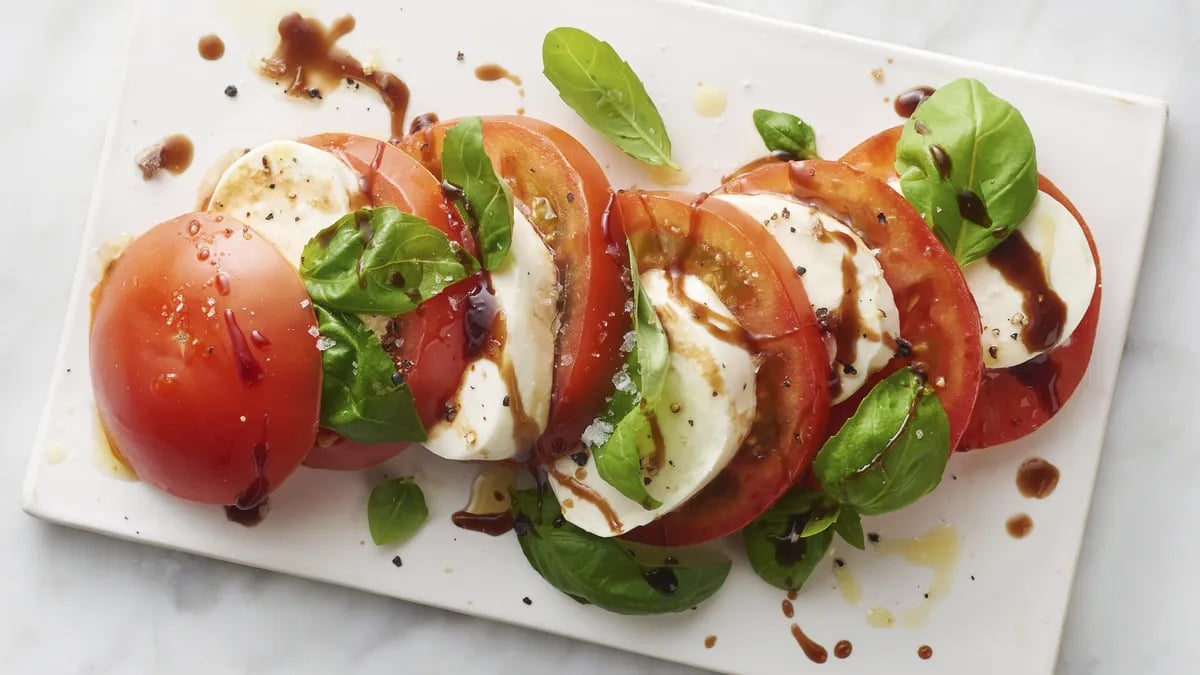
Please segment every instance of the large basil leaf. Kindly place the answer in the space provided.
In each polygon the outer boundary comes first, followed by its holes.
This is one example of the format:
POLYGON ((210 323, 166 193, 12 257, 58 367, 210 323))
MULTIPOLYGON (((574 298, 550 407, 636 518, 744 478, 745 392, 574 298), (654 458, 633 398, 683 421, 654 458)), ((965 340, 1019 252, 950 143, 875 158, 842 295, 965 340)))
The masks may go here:
POLYGON ((938 90, 918 107, 905 126, 897 146, 895 166, 904 196, 917 209, 962 266, 983 257, 1006 237, 1027 217, 1037 193, 1038 179, 1034 141, 1030 130, 1020 113, 1008 103, 990 93, 979 81, 959 78, 938 90))
POLYGON ((838 507, 817 491, 796 486, 779 499, 773 507, 742 529, 742 537, 749 561, 756 574, 772 586, 789 591, 799 590, 820 562, 832 544, 834 532, 832 521, 828 521, 825 527, 809 527, 809 522, 824 520, 829 513, 838 513, 838 507), (803 533, 816 530, 807 536, 803 533))
POLYGON ((783 159, 793 160, 818 159, 814 130, 809 125, 799 118, 791 114, 763 109, 756 109, 752 114, 755 126, 768 150, 783 159))
POLYGON ((577 28, 561 27, 546 33, 542 49, 544 74, 557 89, 562 100, 595 130, 631 157, 648 164, 678 168, 671 160, 671 143, 660 114, 641 81, 631 68, 610 45, 577 28))
POLYGON ((425 441, 426 435, 415 407, 411 391, 400 377, 390 356, 383 350, 378 337, 356 316, 330 311, 316 304, 323 370, 320 424, 351 440, 366 444, 407 441, 425 441))
POLYGON ((950 433, 948 419, 939 399, 922 377, 908 368, 895 373, 875 386, 864 399, 855 413, 838 432, 825 443, 814 461, 813 471, 823 489, 830 498, 864 515, 876 515, 897 510, 914 502, 930 492, 939 484, 950 454, 950 433))
POLYGON ((410 479, 404 477, 385 481, 377 485, 369 495, 367 508, 368 524, 373 542, 377 545, 384 545, 396 542, 409 537, 424 523, 428 516, 428 510, 423 493, 419 486, 410 479))
POLYGON ((442 168, 444 180, 460 190, 461 194, 458 205, 465 221, 471 224, 480 244, 484 268, 490 270, 498 268, 509 251, 512 236, 513 218, 513 199, 510 187, 495 171, 492 163, 484 148, 481 118, 469 117, 460 121, 446 133, 443 147, 442 168))
POLYGON ((478 263, 456 243, 449 240, 445 233, 415 215, 404 213, 391 206, 359 210, 345 216, 319 233, 305 246, 299 272, 312 301, 328 309, 344 312, 393 316, 413 310, 422 302, 438 294, 444 289, 478 270, 478 263))
POLYGON ((591 445, 597 470, 601 477, 625 496, 650 510, 662 505, 646 491, 641 460, 647 454, 642 448, 653 450, 653 445, 645 442, 650 436, 651 415, 660 401, 669 365, 669 350, 667 337, 657 314, 642 287, 635 254, 629 247, 633 299, 635 307, 634 327, 635 343, 627 358, 623 372, 617 376, 624 384, 617 388, 599 419, 612 433, 603 443, 591 445))
POLYGON ((551 495, 539 494, 536 489, 512 492, 515 527, 522 550, 530 564, 548 583, 577 601, 620 614, 658 614, 685 611, 707 600, 723 585, 731 568, 731 561, 723 558, 683 564, 668 563, 668 559, 687 555, 674 550, 640 548, 636 558, 620 540, 592 535, 563 520, 557 503, 551 495))

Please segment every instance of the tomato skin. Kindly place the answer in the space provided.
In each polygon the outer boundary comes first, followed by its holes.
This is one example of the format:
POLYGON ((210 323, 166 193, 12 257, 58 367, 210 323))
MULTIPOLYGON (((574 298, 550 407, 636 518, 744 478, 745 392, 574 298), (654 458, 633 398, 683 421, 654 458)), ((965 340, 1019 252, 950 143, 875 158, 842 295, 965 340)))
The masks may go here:
POLYGON ((829 365, 823 339, 803 286, 783 250, 758 223, 738 209, 717 200, 703 201, 693 209, 698 196, 680 192, 620 192, 614 200, 609 225, 614 234, 625 234, 633 244, 641 270, 674 267, 687 274, 697 274, 713 287, 744 329, 754 337, 752 348, 761 363, 756 381, 757 417, 745 443, 721 474, 680 507, 656 521, 627 533, 624 538, 652 545, 683 546, 707 541, 739 530, 771 506, 810 465, 825 436, 830 394, 828 387, 829 365))
MULTIPOLYGON (((535 460, 548 461, 574 450, 583 431, 601 411, 613 390, 612 379, 624 360, 619 348, 625 334, 631 329, 630 318, 623 308, 631 293, 622 280, 624 248, 606 238, 605 215, 611 195, 607 177, 592 155, 572 136, 548 123, 521 116, 483 117, 484 145, 499 175, 507 181, 518 204, 554 253, 563 295, 560 313, 562 329, 557 341, 554 383, 548 425, 538 442, 535 460)), ((454 120, 433 125, 403 139, 399 146, 437 175, 441 174, 441 153, 445 132, 455 124, 454 120)))
MULTIPOLYGON (((478 282, 467 278, 421 304, 417 309, 394 320, 382 343, 405 376, 424 428, 429 428, 440 420, 446 401, 454 397, 466 364, 466 326, 463 315, 452 308, 464 306, 465 298, 478 282)), ((418 215, 443 232, 452 240, 471 248, 469 238, 452 207, 443 197, 439 181, 418 162, 388 143, 362 136, 333 133, 299 139, 304 143, 334 154, 359 174, 371 206, 394 206, 405 212, 418 215)), ((401 452, 409 444, 403 443, 365 446, 324 431, 305 462, 309 467, 340 470, 358 470, 377 465, 401 452)))
POLYGON ((115 452, 143 480, 178 497, 203 503, 252 507, 289 476, 311 447, 318 426, 322 365, 312 333, 317 323, 300 278, 273 245, 237 221, 218 215, 193 212, 162 223, 140 236, 110 266, 94 292, 90 345, 91 373, 99 416, 115 452))
MULTIPOLYGON (((1049 179, 1039 174, 1039 189, 1063 205, 1078 222, 1089 244, 1097 270, 1097 280, 1092 300, 1075 330, 1066 342, 1045 353, 1039 363, 1030 368, 984 369, 975 408, 958 450, 981 449, 1016 440, 1032 433, 1052 417, 1073 394, 1087 370, 1095 340, 1101 300, 1100 260, 1093 237, 1083 217, 1069 200, 1049 179)), ((883 131, 867 139, 847 152, 841 161, 851 164, 885 181, 897 177, 894 166, 896 147, 903 128, 898 126, 883 131)))
POLYGON ((739 193, 769 192, 789 195, 805 203, 813 204, 851 226, 871 249, 878 249, 877 257, 900 312, 901 336, 913 345, 910 357, 895 356, 885 368, 868 380, 856 394, 832 409, 829 431, 835 433, 856 410, 864 397, 875 384, 900 368, 919 363, 934 386, 950 420, 952 448, 956 446, 965 431, 974 406, 982 369, 979 314, 959 267, 911 205, 885 183, 842 162, 811 160, 768 165, 727 182, 718 192, 739 193))

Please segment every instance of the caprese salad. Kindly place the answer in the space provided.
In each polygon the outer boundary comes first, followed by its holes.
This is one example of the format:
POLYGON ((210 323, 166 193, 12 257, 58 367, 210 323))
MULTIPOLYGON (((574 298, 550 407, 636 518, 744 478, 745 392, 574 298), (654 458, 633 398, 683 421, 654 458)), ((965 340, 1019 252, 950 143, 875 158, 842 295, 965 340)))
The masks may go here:
MULTIPOLYGON (((1080 382, 1094 341, 1100 293, 1098 257, 1085 223, 1064 195, 1038 174, 1033 139, 1019 112, 974 80, 956 80, 928 96, 904 125, 872 137, 837 161, 819 159, 812 129, 794 115, 759 109, 752 120, 770 152, 707 193, 615 189, 583 144, 549 123, 523 116, 487 116, 423 124, 393 142, 340 133, 270 141, 246 151, 223 171, 203 209, 160 223, 139 236, 108 266, 93 295, 90 355, 98 412, 113 451, 143 481, 183 499, 223 506, 244 521, 300 466, 348 470, 371 467, 418 446, 448 460, 527 468, 536 486, 493 485, 456 521, 496 535, 514 529, 529 563, 551 584, 579 601, 622 613, 662 613, 692 608, 718 591, 730 569, 730 560, 684 548, 739 532, 756 573, 776 587, 798 590, 836 536, 863 547, 862 517, 902 509, 936 488, 953 449, 993 446, 1031 432, 1056 412, 1080 382)), ((608 44, 574 28, 558 28, 543 41, 544 73, 570 108, 627 154, 648 164, 673 167, 668 129, 637 76, 608 44)), ((377 544, 409 536, 428 515, 419 487, 409 478, 377 486, 368 505, 368 526, 377 544)))

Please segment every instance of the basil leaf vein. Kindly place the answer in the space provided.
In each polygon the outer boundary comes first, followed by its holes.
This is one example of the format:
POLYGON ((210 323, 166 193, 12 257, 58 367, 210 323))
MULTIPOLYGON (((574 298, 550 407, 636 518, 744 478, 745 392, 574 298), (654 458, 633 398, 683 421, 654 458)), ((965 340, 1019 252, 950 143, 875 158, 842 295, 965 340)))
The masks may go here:
POLYGON ((837 513, 838 507, 819 492, 808 488, 796 487, 786 493, 767 511, 744 528, 742 536, 747 556, 755 573, 767 583, 783 590, 795 591, 801 588, 831 547, 834 533, 831 520, 822 527, 809 527, 816 513, 818 520, 821 513, 837 513), (809 530, 817 530, 809 534, 803 534, 809 530))
POLYGON ((367 506, 368 525, 373 542, 377 545, 385 545, 397 542, 410 537, 424 523, 428 516, 428 510, 423 493, 419 486, 410 479, 404 477, 385 481, 377 485, 370 493, 367 506))
POLYGON ((681 564, 654 564, 642 562, 641 558, 664 561, 670 556, 687 556, 675 549, 641 549, 636 558, 628 545, 614 538, 602 538, 588 533, 562 520, 557 502, 549 495, 539 495, 538 490, 522 490, 511 494, 520 547, 530 564, 548 583, 577 601, 617 613, 631 615, 674 613, 690 609, 709 599, 725 582, 733 563, 728 559, 705 555, 703 560, 681 564))
POLYGON ((314 305, 321 340, 323 373, 320 418, 320 424, 351 440, 366 444, 407 441, 425 441, 426 435, 416 410, 412 394, 406 383, 398 377, 395 365, 380 343, 378 337, 356 316, 331 311, 319 305, 314 305))
POLYGON ((312 300, 328 309, 346 312, 392 316, 408 312, 444 289, 478 270, 478 262, 455 242, 451 242, 445 234, 418 216, 404 213, 392 206, 358 210, 343 217, 311 239, 304 249, 299 271, 312 300))
POLYGON ((559 26, 546 34, 542 49, 544 75, 557 89, 561 99, 590 126, 628 155, 647 164, 679 169, 671 159, 671 143, 661 116, 641 81, 628 63, 619 56, 612 46, 577 28, 559 26))
POLYGON ((840 504, 850 506, 861 515, 876 515, 897 510, 916 501, 933 490, 940 482, 950 454, 950 432, 948 419, 939 399, 922 377, 907 368, 896 372, 875 386, 864 399, 855 413, 836 434, 829 439, 818 453, 813 465, 813 471, 825 493, 840 504))
POLYGON ((905 198, 918 210, 962 267, 984 256, 1020 225, 1030 211, 1039 189, 1035 147, 1032 134, 1023 117, 1012 105, 989 92, 981 82, 963 78, 942 87, 920 105, 904 127, 896 149, 895 166, 905 198))
POLYGON ((792 160, 819 159, 816 146, 815 135, 812 127, 795 115, 764 109, 756 109, 752 114, 754 124, 768 150, 784 159, 792 160))
POLYGON ((507 255, 511 245, 513 221, 513 199, 511 188, 496 172, 484 146, 481 120, 478 116, 465 118, 447 131, 443 145, 442 168, 444 180, 461 190, 462 198, 456 201, 464 220, 471 225, 479 241, 485 269, 493 270, 499 267, 507 255))

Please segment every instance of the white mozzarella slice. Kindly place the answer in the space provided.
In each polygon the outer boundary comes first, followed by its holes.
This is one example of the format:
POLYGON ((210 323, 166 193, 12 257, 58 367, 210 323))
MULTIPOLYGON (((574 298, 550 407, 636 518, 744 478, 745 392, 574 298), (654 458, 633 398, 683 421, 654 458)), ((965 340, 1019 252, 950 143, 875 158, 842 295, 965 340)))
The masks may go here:
POLYGON ((1047 349, 1028 349, 1022 339, 1028 320, 1025 308, 1026 292, 1009 282, 991 260, 985 257, 964 267, 964 276, 980 310, 984 363, 990 368, 1003 368, 1018 365, 1067 340, 1078 326, 1093 297, 1097 276, 1095 262, 1085 234, 1075 218, 1063 205, 1047 194, 1039 191, 1029 214, 1016 231, 1037 254, 1049 287, 1065 305, 1065 322, 1059 339, 1047 349))
POLYGON ((873 253, 853 230, 835 218, 819 210, 782 195, 762 193, 758 194, 725 194, 712 197, 731 204, 762 223, 775 238, 799 272, 810 302, 819 315, 829 312, 835 322, 848 294, 853 296, 848 309, 857 312, 859 319, 850 323, 860 328, 854 343, 853 356, 838 353, 836 340, 828 341, 834 373, 841 381, 832 402, 837 403, 850 397, 864 384, 869 376, 883 368, 894 355, 894 340, 900 336, 899 315, 892 292, 873 253))
POLYGON ((357 174, 342 161, 326 151, 291 140, 267 142, 251 150, 233 163, 220 178, 209 202, 209 211, 226 214, 248 225, 275 245, 289 262, 298 267, 304 247, 313 236, 352 210, 361 193, 357 174))
POLYGON ((454 414, 430 428, 425 446, 439 456, 456 460, 500 460, 523 456, 547 425, 553 377, 556 334, 555 325, 558 292, 557 271, 552 254, 527 218, 517 209, 514 216, 511 248, 502 265, 490 273, 498 323, 502 316, 506 334, 502 349, 495 359, 482 357, 467 366, 453 404, 454 414))
MULTIPOLYGON (((981 339, 984 363, 988 368, 1005 368, 1018 365, 1067 341, 1077 328, 1093 298, 1097 277, 1095 261, 1082 228, 1068 209, 1048 194, 1039 191, 1029 213, 1016 230, 1038 255, 1049 286, 1065 305, 1065 320, 1059 339, 1046 349, 1028 349, 1022 339, 1028 320, 1024 307, 1025 291, 1009 283, 999 269, 986 258, 974 261, 963 269, 965 279, 979 309, 982 328, 981 339)), ((887 183, 898 192, 902 192, 899 179, 892 179, 887 183)))
MULTIPOLYGON (((645 292, 658 313, 672 349, 662 400, 653 412, 663 441, 658 470, 645 487, 648 493, 663 504, 657 509, 647 510, 612 487, 599 474, 590 453, 586 465, 581 467, 570 457, 559 458, 552 466, 549 483, 563 510, 564 518, 580 528, 601 536, 615 536, 664 516, 688 500, 720 473, 739 450, 753 423, 756 409, 755 363, 747 347, 719 339, 692 313, 686 301, 672 297, 669 278, 660 270, 648 270, 641 277, 645 292)), ((712 289, 699 278, 690 275, 684 278, 683 290, 688 298, 725 317, 734 318, 712 289)), ((612 432, 597 421, 586 434, 599 442, 612 432)), ((654 452, 654 440, 649 435, 640 441, 644 453, 654 452)))

